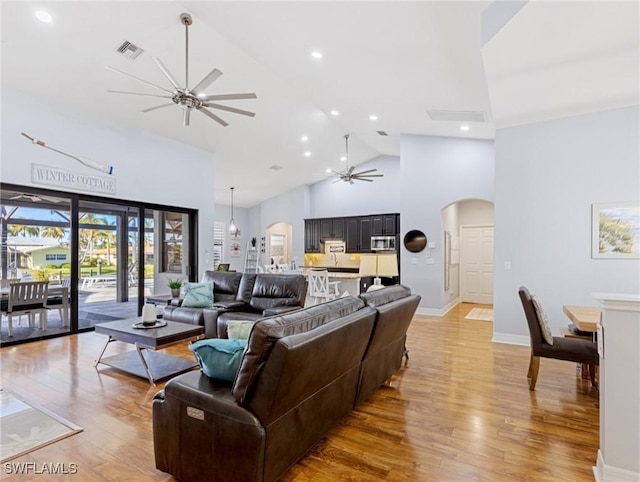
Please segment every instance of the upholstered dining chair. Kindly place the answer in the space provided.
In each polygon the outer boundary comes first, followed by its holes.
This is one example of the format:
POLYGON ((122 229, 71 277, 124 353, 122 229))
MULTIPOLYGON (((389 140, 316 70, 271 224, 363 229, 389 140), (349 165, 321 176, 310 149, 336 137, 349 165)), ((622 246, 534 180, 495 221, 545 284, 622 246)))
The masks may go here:
POLYGON ((8 323, 8 335, 10 338, 13 334, 13 326, 12 328, 13 316, 26 314, 29 315, 29 326, 34 326, 35 313, 39 315, 40 329, 46 328, 46 319, 47 311, 45 306, 48 292, 48 282, 27 282, 12 283, 9 285, 8 302, 6 312, 2 312, 7 315, 8 323))
POLYGON ((596 343, 591 341, 573 338, 555 337, 548 335, 552 340, 552 344, 547 342, 543 334, 546 320, 541 320, 532 296, 527 288, 523 286, 518 289, 528 325, 531 342, 531 357, 528 371, 529 389, 534 391, 537 380, 540 362, 540 358, 548 358, 588 364, 590 379, 593 386, 597 388, 596 375, 596 366, 600 364, 596 343))
POLYGON ((313 299, 313 305, 318 304, 320 300, 327 301, 333 300, 337 298, 339 294, 338 287, 339 281, 330 282, 329 279, 327 270, 311 270, 308 274, 309 298, 313 299))

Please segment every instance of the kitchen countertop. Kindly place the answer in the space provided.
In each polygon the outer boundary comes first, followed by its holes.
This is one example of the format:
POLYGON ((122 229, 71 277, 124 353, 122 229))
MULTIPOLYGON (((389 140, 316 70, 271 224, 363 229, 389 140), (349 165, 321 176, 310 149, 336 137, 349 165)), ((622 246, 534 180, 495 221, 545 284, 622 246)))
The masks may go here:
MULTIPOLYGON (((362 277, 356 272, 348 273, 350 272, 329 272, 328 277, 334 279, 358 279, 362 277)), ((304 275, 308 275, 308 273, 311 269, 310 268, 306 268, 302 270, 304 275)))
POLYGON ((330 272, 335 273, 359 273, 359 267, 349 267, 327 266, 321 266, 307 265, 305 266, 301 266, 301 268, 306 270, 317 269, 323 270, 325 269, 330 272))

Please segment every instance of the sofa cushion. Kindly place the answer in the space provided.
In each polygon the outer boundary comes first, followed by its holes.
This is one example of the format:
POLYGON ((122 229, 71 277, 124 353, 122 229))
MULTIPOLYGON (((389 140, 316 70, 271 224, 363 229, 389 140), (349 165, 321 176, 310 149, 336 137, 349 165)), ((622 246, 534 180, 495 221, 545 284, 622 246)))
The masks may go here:
POLYGON ((206 270, 204 273, 201 282, 213 282, 213 290, 216 304, 218 302, 235 300, 243 273, 231 272, 223 272, 206 270))
POLYGON ((205 282, 203 283, 185 283, 185 294, 181 306, 187 308, 207 308, 213 306, 214 299, 213 282, 205 282))
POLYGON ((336 300, 281 316, 263 319, 257 322, 252 329, 245 355, 233 386, 233 393, 238 403, 242 404, 275 344, 280 338, 310 331, 329 322, 348 315, 364 307, 363 301, 353 297, 349 297, 336 300))
POLYGON ((207 377, 229 381, 234 381, 243 356, 247 344, 247 340, 229 339, 221 339, 215 338, 201 340, 190 344, 189 348, 194 354, 200 365, 201 370, 207 377))
POLYGON ((227 334, 229 339, 235 339, 248 340, 251 330, 255 322, 251 320, 228 320, 227 323, 227 334))
POLYGON ((265 274, 258 274, 255 279, 249 303, 252 310, 260 312, 270 308, 285 306, 303 306, 306 293, 306 287, 307 281, 305 276, 301 275, 265 274))

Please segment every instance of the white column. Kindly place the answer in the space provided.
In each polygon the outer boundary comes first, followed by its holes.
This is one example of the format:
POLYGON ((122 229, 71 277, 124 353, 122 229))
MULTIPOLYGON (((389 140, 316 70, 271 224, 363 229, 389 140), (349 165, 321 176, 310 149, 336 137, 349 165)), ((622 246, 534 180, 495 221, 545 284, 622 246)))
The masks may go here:
POLYGON ((603 307, 602 323, 598 333, 598 348, 600 355, 599 385, 600 389, 600 447, 598 453, 597 465, 592 469, 597 482, 640 482, 640 294, 622 294, 594 293, 593 295, 603 307))

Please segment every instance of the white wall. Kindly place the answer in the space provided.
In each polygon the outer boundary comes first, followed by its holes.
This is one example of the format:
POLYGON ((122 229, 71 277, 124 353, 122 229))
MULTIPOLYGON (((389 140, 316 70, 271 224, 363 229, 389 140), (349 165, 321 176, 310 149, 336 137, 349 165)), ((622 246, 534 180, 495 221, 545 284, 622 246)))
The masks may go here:
POLYGON ((402 282, 422 297, 419 309, 422 313, 440 314, 443 307, 443 222, 441 210, 453 202, 472 198, 493 201, 494 191, 494 152, 493 141, 485 140, 409 135, 401 135, 400 175, 401 237, 410 229, 419 229, 425 233, 429 242, 436 242, 436 249, 429 250, 435 264, 426 264, 425 252, 414 254, 401 249, 402 282), (417 259, 417 264, 412 264, 412 258, 417 259))
POLYGON ((640 196, 639 110, 637 106, 498 130, 496 137, 496 247, 495 308, 494 339, 505 340, 521 334, 523 342, 528 343, 526 323, 517 293, 519 286, 524 285, 541 298, 555 333, 569 322, 561 312, 563 304, 594 305, 593 292, 639 293, 640 289, 640 260, 591 259, 591 204, 596 203, 639 200, 640 196), (503 265, 510 260, 512 269, 506 272, 503 265))
POLYGON ((250 224, 255 231, 260 233, 257 237, 259 242, 261 236, 266 236, 266 232, 267 228, 274 224, 281 222, 291 225, 292 229, 291 242, 292 249, 290 253, 292 258, 296 258, 299 265, 304 258, 304 219, 310 217, 309 212, 309 187, 305 185, 291 190, 279 196, 272 198, 249 210, 249 220, 250 224))
POLYGON ((37 147, 20 135, 22 131, 42 140, 52 146, 96 161, 113 165, 117 188, 116 195, 93 194, 118 199, 147 202, 195 209, 199 210, 198 249, 199 268, 202 273, 207 257, 210 253, 213 236, 214 204, 214 154, 181 143, 123 126, 27 96, 16 90, 2 87, 2 138, 0 172, 2 182, 28 186, 38 186, 31 182, 31 162, 82 173, 101 174, 82 165, 76 161, 44 148, 37 147))
POLYGON ((382 178, 373 178, 374 182, 356 181, 352 184, 343 181, 335 182, 335 177, 311 185, 309 189, 310 197, 310 218, 349 216, 399 212, 400 206, 400 181, 399 158, 394 156, 380 156, 372 160, 357 166, 355 172, 376 168, 379 170, 372 174, 383 174, 382 178))

